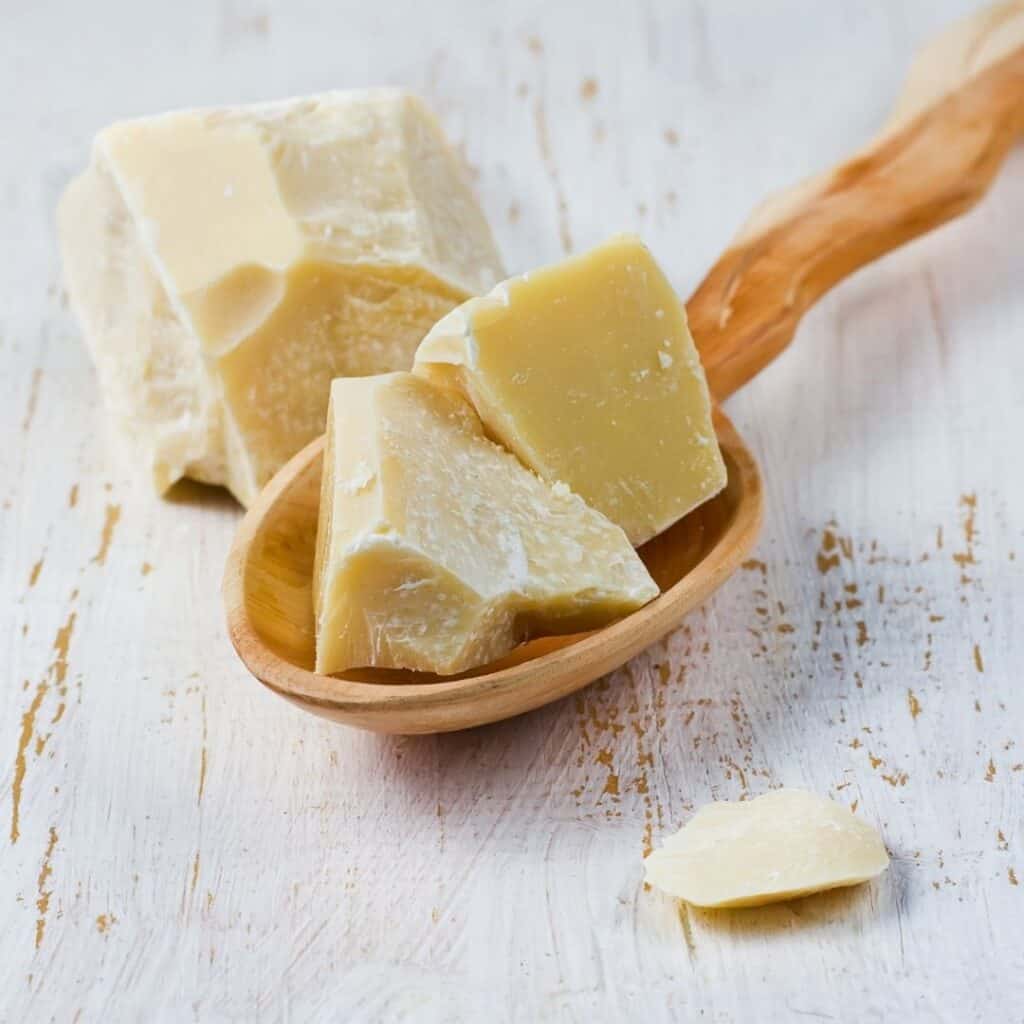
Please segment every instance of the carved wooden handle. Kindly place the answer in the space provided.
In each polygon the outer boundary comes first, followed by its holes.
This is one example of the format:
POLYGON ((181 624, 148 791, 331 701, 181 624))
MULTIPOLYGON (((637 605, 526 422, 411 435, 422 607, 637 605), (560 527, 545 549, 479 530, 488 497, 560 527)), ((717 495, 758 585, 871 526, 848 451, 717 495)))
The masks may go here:
POLYGON ((687 302, 690 323, 714 396, 721 400, 742 386, 788 345, 804 312, 835 284, 865 264, 969 209, 983 196, 1017 137, 1024 133, 1024 0, 991 7, 951 27, 919 53, 887 126, 872 143, 840 166, 772 197, 757 210, 687 302))

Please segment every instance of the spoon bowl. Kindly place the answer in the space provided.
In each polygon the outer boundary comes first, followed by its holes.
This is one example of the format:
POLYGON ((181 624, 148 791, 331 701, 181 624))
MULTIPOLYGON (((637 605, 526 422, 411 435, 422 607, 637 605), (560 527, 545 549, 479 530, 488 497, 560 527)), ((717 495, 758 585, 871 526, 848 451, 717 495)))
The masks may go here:
POLYGON ((324 439, 313 441, 282 468, 249 511, 238 530, 228 561, 223 588, 229 633, 236 650, 252 674, 271 689, 309 711, 332 720, 380 732, 406 734, 451 731, 500 720, 564 697, 611 671, 675 627, 683 617, 723 583, 748 554, 756 539, 762 515, 762 486, 755 461, 725 414, 715 411, 715 427, 729 474, 725 490, 640 548, 638 552, 663 593, 652 602, 615 623, 595 631, 531 640, 494 663, 449 678, 405 670, 361 669, 330 677, 314 673, 315 633, 312 602, 313 570, 324 439))

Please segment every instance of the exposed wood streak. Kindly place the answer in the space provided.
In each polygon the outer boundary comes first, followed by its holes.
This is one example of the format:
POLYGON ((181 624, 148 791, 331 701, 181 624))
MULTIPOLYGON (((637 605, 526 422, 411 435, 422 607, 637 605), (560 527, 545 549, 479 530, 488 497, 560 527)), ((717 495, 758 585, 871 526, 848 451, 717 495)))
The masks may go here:
POLYGON ((39 950, 44 939, 52 890, 45 887, 52 874, 52 858, 58 839, 57 829, 51 825, 49 829, 49 837, 43 858, 37 882, 37 894, 36 907, 38 914, 35 929, 35 950, 39 950))
POLYGON ((77 612, 71 611, 63 625, 58 628, 52 646, 55 656, 49 670, 58 690, 62 695, 66 690, 66 682, 69 665, 69 655, 70 645, 74 632, 77 612))
POLYGON ((121 515, 121 506, 117 504, 107 504, 99 549, 91 562, 101 566, 105 564, 113 538, 116 527, 121 515))
POLYGON ((952 558, 961 571, 960 582, 965 585, 971 583, 972 579, 967 574, 968 567, 977 566, 977 559, 975 554, 977 497, 975 492, 960 495, 959 504, 961 515, 961 525, 964 541, 964 550, 953 554, 952 558))
POLYGON ((42 368, 38 367, 33 372, 30 387, 26 410, 21 427, 23 433, 28 433, 31 427, 37 408, 41 381, 43 374, 42 368))
POLYGON ((197 797, 197 805, 202 803, 205 785, 207 766, 207 718, 206 695, 204 690, 201 700, 202 740, 197 797))
POLYGON ((28 583, 29 589, 33 588, 37 583, 44 565, 45 553, 34 564, 30 572, 28 583))
POLYGON ((912 719, 916 719, 921 712, 921 705, 919 700, 913 690, 907 690, 907 696, 908 708, 912 719))
MULTIPOLYGON (((75 626, 76 613, 72 611, 63 625, 57 629, 52 646, 54 658, 47 670, 46 678, 38 683, 33 699, 21 718, 21 727, 16 751, 14 771, 11 792, 12 806, 9 836, 12 845, 16 843, 20 835, 20 811, 23 798, 23 790, 27 767, 27 755, 36 727, 37 717, 45 697, 53 684, 60 698, 66 696, 69 649, 75 626)), ((56 724, 63 716, 66 704, 61 699, 51 720, 51 724, 56 724)), ((49 735, 37 737, 35 751, 37 756, 42 753, 49 735)))
POLYGON ((47 682, 40 682, 37 686, 35 694, 28 708, 22 715, 21 726, 15 759, 14 776, 12 786, 12 800, 11 821, 9 834, 11 844, 16 844, 20 836, 20 810, 23 792, 23 785, 27 767, 26 756, 35 728, 36 717, 48 689, 47 682))
POLYGON ((840 563, 839 554, 825 555, 818 552, 817 559, 817 567, 819 572, 823 575, 827 573, 833 568, 837 568, 840 563))

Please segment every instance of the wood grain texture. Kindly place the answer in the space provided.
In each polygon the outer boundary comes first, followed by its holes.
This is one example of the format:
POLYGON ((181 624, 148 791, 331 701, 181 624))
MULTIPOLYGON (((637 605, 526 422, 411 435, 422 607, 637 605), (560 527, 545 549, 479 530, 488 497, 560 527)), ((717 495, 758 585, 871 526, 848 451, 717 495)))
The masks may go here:
POLYGON ((673 634, 588 690, 516 720, 448 736, 383 738, 303 715, 253 683, 227 641, 217 591, 239 510, 218 492, 189 486, 160 503, 114 458, 104 435, 95 378, 61 295, 52 217, 59 190, 85 162, 91 135, 113 117, 388 81, 421 90, 463 147, 510 269, 521 270, 624 229, 638 229, 688 295, 760 198, 841 160, 884 121, 915 48, 972 5, 960 1, 592 4, 582 22, 568 5, 437 2, 434 6, 184 1, 172 9, 103 0, 87 5, 14 5, 0 34, 0 99, 7 159, 0 161, 0 362, 0 515, 2 808, 0 1020, 683 1020, 1019 1020, 1024 1002, 1024 756, 1022 724, 1024 485, 1014 452, 1023 428, 1024 153, 1018 148, 973 214, 863 270, 808 313, 792 347, 726 406, 764 470, 766 513, 761 544, 745 568, 673 634), (707 799, 758 793, 777 783, 829 793, 880 826, 895 862, 882 880, 863 889, 736 915, 689 913, 642 885, 642 852, 707 799))

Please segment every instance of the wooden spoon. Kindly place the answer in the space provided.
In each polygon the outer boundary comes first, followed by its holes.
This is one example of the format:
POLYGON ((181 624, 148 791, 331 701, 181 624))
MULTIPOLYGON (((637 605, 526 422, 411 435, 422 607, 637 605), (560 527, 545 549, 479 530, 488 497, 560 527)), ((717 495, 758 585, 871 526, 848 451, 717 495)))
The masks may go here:
MULTIPOLYGON (((831 172, 811 179, 761 205, 688 302, 689 319, 716 399, 725 399, 787 346, 803 313, 828 289, 866 263, 970 208, 985 192, 1015 139, 1024 131, 1024 1, 990 8, 950 28, 919 55, 889 124, 869 146, 831 172)), ((616 668, 667 632, 727 579, 754 545, 761 519, 762 489, 755 461, 723 412, 715 411, 716 428, 730 476, 726 490, 639 550, 663 592, 656 600, 626 618, 595 632, 533 640, 500 661, 454 678, 391 670, 356 670, 334 678, 313 673, 315 636, 311 595, 323 438, 311 443, 278 472, 242 521, 229 556, 223 587, 229 632, 236 650, 255 677, 296 705, 327 718, 383 733, 425 733, 454 730, 507 718, 566 696, 616 668)))

